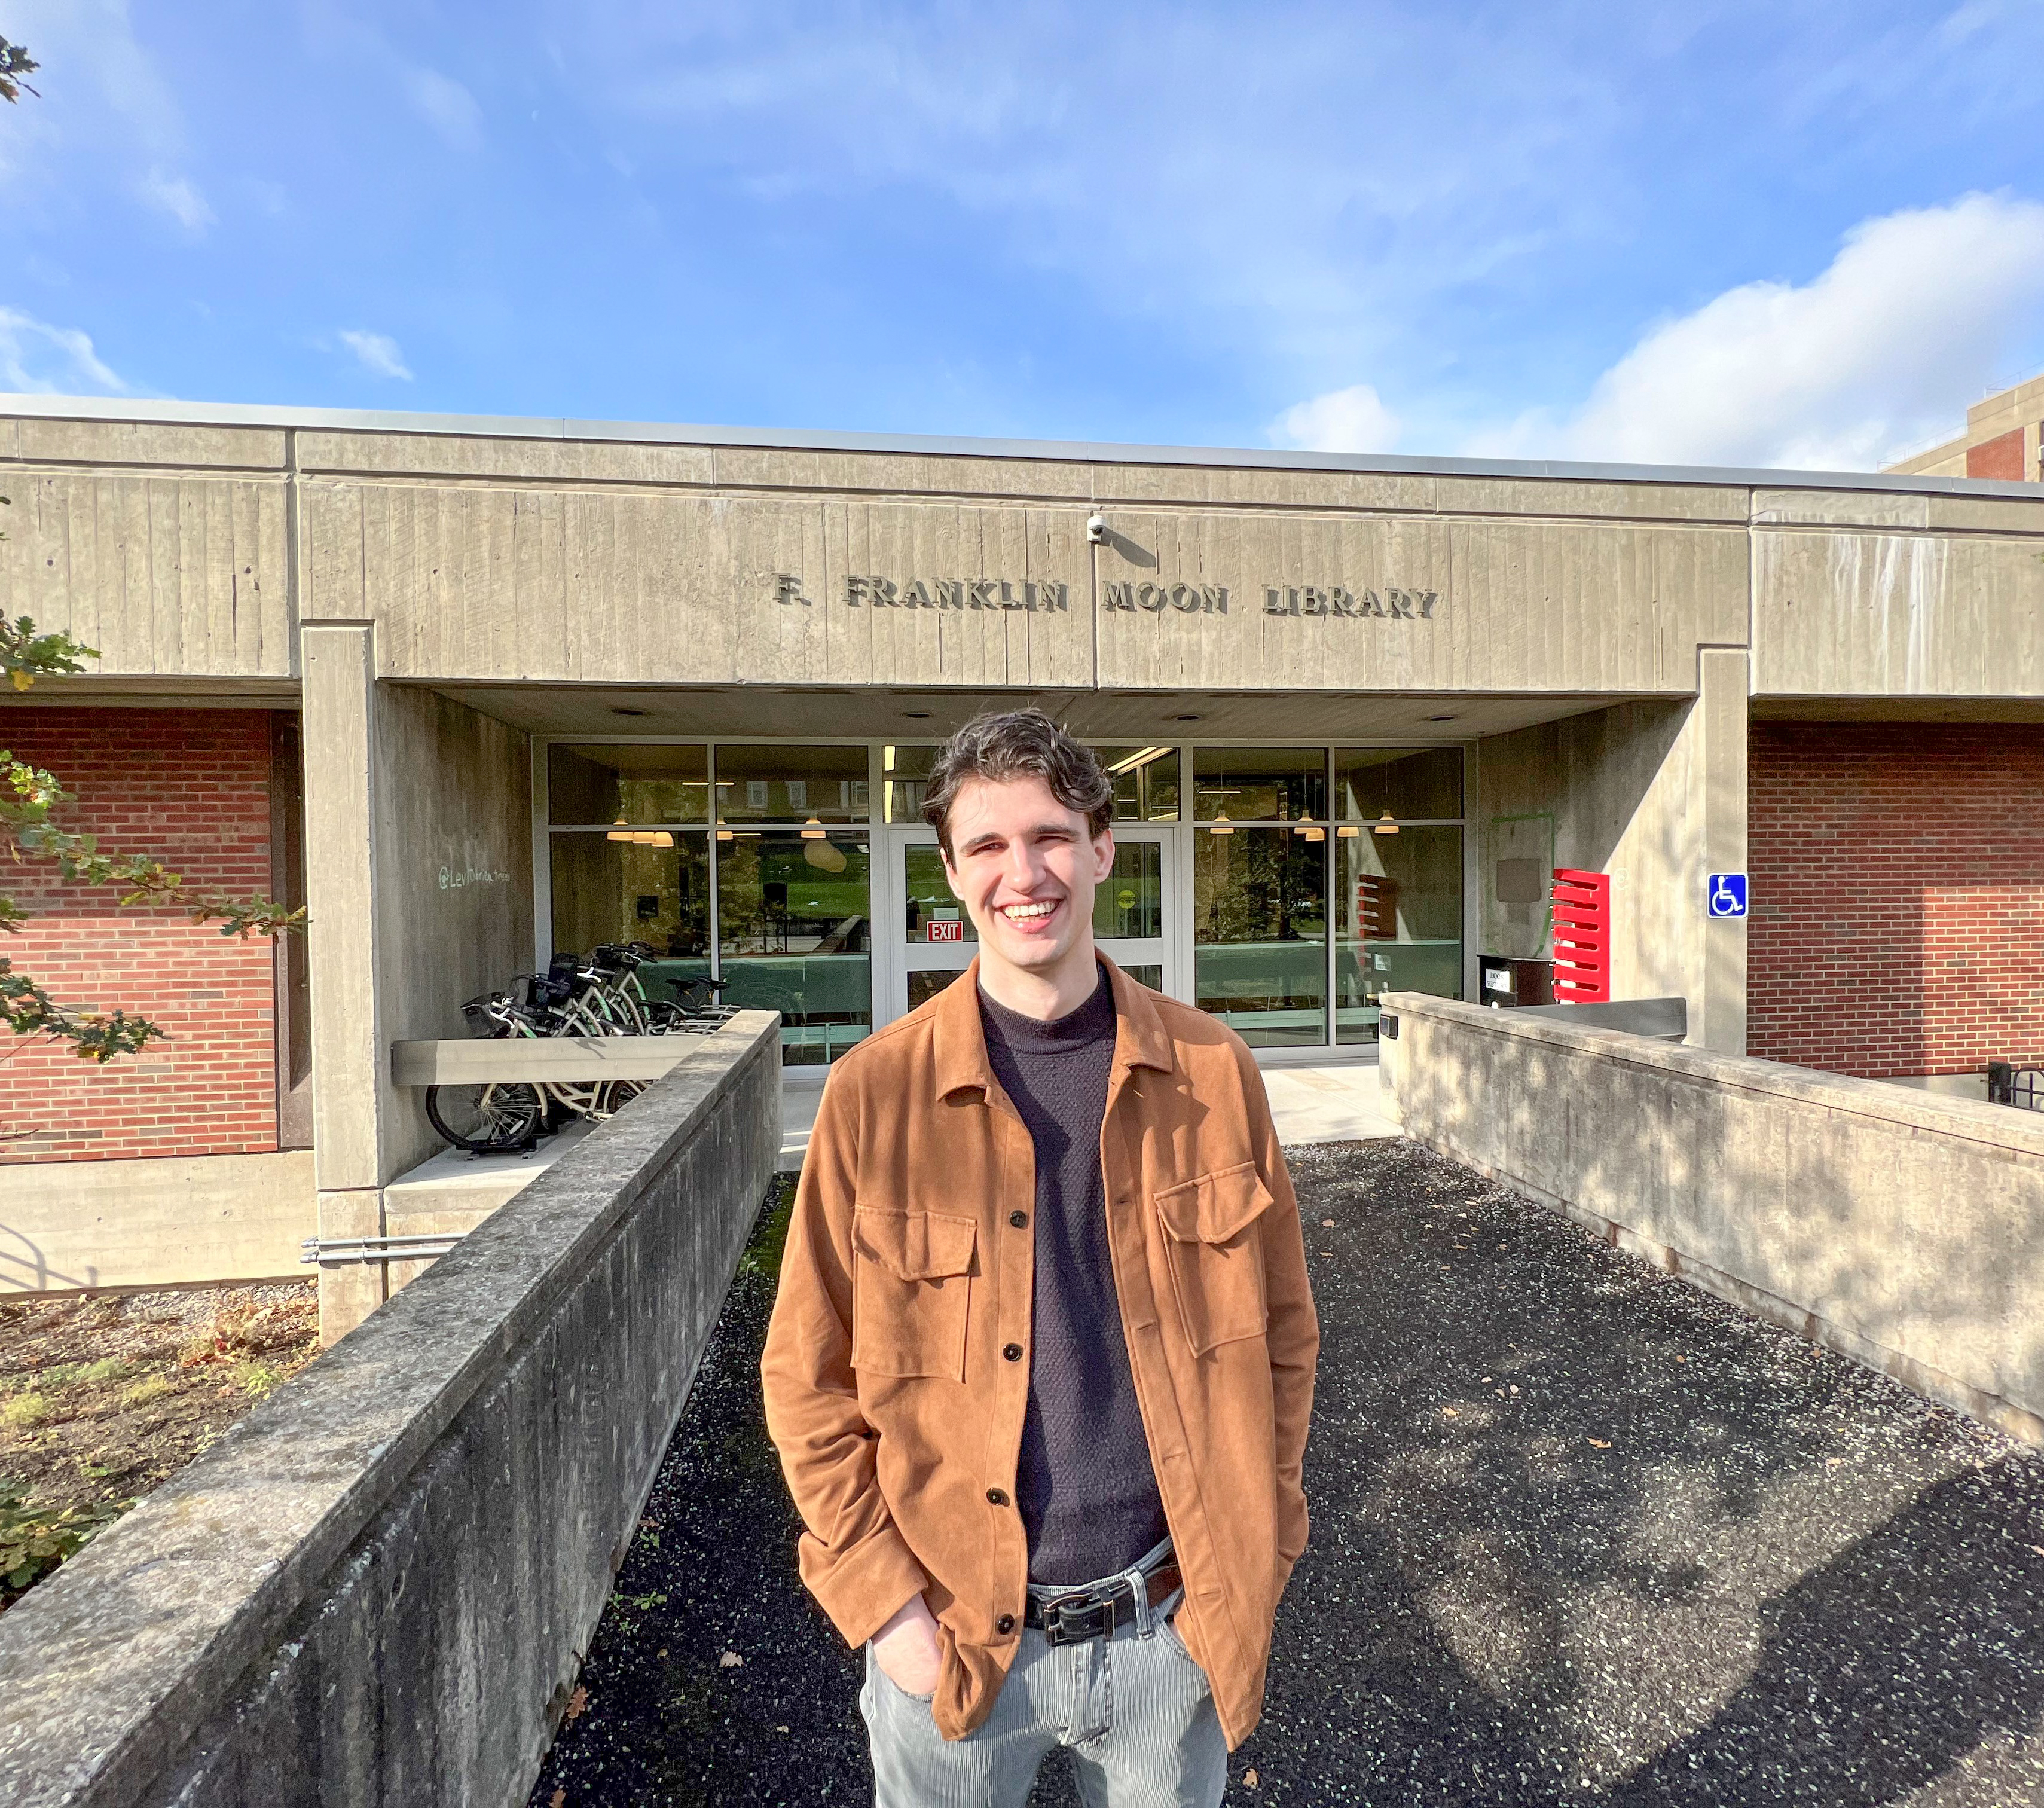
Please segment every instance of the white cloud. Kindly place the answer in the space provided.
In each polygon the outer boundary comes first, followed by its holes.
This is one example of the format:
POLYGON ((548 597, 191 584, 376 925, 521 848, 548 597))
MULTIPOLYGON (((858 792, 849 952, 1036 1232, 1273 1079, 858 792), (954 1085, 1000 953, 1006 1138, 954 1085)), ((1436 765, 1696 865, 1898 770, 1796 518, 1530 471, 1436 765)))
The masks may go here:
POLYGON ((460 83, 426 67, 407 67, 400 77, 406 97, 415 112, 430 125, 455 149, 471 152, 480 148, 482 137, 482 111, 469 90, 460 83))
POLYGON ((96 354, 90 337, 81 330, 52 326, 19 310, 0 306, 0 387, 15 393, 124 393, 128 387, 96 354))
POLYGON ((682 7, 614 10, 595 23, 571 54, 578 88, 602 107, 615 148, 651 182, 710 169, 763 205, 859 203, 889 190, 935 194, 969 220, 984 247, 1033 269, 1070 271, 1125 317, 1157 318, 1297 371, 1370 366, 1434 295, 1522 267, 1536 250, 1582 238, 1600 210, 1601 155, 1620 105, 1544 23, 1500 8, 1477 20, 1449 7, 1303 8, 1266 32, 1201 8, 1101 9, 1048 0, 1019 10, 943 6, 889 22, 863 7, 765 8, 721 14, 682 7), (1443 129, 1442 93, 1483 133, 1443 129), (1390 79, 1405 64, 1434 72, 1426 83, 1390 79))
POLYGON ((162 169, 153 169, 136 185, 143 199, 175 220, 187 231, 198 234, 215 222, 216 217, 198 189, 186 177, 167 175, 162 169))
POLYGON ((1371 385, 1359 384, 1326 393, 1288 408, 1273 425, 1270 433, 1274 444, 1308 450, 1362 453, 1389 452, 1397 445, 1401 424, 1371 385))
POLYGON ((363 330, 342 330, 338 336, 365 368, 378 376, 407 381, 413 381, 413 373, 404 363, 402 351, 394 339, 386 335, 363 330))
POLYGON ((1692 313, 1655 326, 1599 379, 1581 408, 1564 419, 1538 412, 1481 435, 1466 449, 1481 453, 1815 469, 1869 469, 1961 429, 1963 406, 1989 387, 2023 332, 2044 318, 2044 205, 1974 194, 1942 207, 1904 211, 1865 221, 1849 233, 1833 264, 1806 285, 1759 280, 1729 290, 1692 313))

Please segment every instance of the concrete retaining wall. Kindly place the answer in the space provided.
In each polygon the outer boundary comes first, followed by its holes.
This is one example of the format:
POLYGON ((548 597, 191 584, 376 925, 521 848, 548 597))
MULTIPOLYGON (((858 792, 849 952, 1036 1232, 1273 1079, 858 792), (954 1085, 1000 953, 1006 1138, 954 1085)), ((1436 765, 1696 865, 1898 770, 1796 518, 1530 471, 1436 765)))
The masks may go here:
POLYGON ((148 1288, 305 1277, 301 1244, 316 1225, 312 1152, 290 1150, 252 1154, 0 1166, 0 1294, 148 1288))
POLYGON ((1619 1244, 1761 1314, 1800 1330, 2029 1441, 2044 1444, 2044 1118, 2002 1107, 1406 994, 1385 998, 1399 1033, 1382 1045, 1382 1079, 1408 1135, 1558 1209, 1619 1244))
POLYGON ((780 1077, 778 1019, 747 1012, 570 1154, 0 1621, 0 1799, 21 1808, 185 1804, 214 1808, 449 1808, 521 1804, 529 1790, 777 1162, 780 1077))

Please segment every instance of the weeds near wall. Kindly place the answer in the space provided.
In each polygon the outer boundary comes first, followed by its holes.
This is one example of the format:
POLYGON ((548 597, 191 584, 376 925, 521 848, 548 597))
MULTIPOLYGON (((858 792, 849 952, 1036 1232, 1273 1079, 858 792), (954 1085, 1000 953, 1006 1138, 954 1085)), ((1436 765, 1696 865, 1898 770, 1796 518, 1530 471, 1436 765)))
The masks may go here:
POLYGON ((10 1598, 23 1591, 76 1552, 134 1503, 130 1499, 86 1507, 52 1510, 29 1505, 23 1483, 13 1479, 0 1479, 0 1583, 10 1598))

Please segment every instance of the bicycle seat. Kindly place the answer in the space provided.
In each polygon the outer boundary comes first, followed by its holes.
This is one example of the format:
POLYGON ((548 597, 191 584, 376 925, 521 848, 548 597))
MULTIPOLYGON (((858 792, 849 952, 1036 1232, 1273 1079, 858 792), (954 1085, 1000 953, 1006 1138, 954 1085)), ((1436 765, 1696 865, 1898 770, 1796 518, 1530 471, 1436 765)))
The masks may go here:
POLYGON ((470 1033, 479 1037, 494 1037, 499 1033, 503 1025, 505 1011, 511 1002, 507 994, 499 991, 484 994, 465 1002, 460 1008, 470 1033))

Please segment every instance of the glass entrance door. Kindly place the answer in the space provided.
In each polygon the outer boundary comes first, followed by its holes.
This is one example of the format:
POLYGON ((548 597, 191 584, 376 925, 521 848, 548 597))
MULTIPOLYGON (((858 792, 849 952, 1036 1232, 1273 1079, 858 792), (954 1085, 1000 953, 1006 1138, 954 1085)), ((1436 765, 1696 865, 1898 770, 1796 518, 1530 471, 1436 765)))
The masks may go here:
MULTIPOLYGON (((893 832, 893 875, 897 891, 894 1015, 916 1009, 959 977, 978 952, 976 931, 966 912, 949 890, 934 831, 905 829, 893 832)), ((1170 832, 1133 825, 1116 825, 1115 865, 1096 893, 1093 926, 1097 946, 1139 983, 1170 993, 1176 980, 1170 927, 1175 878, 1170 832)))

